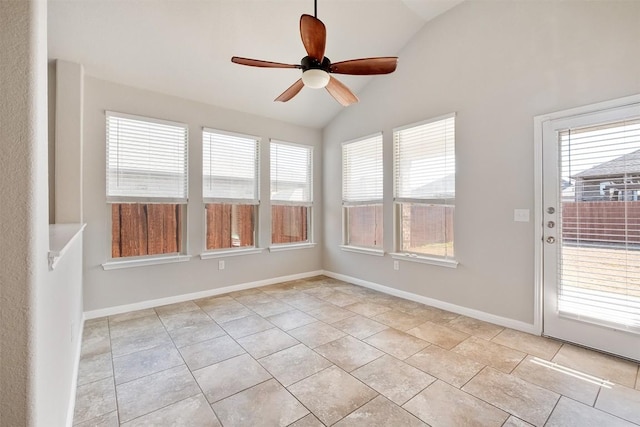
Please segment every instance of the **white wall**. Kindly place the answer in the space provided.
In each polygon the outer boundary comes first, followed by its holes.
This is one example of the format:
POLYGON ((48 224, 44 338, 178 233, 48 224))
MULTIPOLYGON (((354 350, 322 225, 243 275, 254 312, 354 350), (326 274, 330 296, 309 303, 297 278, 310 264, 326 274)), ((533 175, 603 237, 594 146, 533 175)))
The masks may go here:
POLYGON ((609 99, 640 93, 640 1, 559 2, 467 1, 428 24, 401 52, 397 73, 377 77, 360 97, 361 103, 346 110, 324 129, 323 181, 325 213, 324 268, 329 271, 392 287, 452 304, 531 324, 534 319, 534 223, 513 222, 513 210, 517 208, 534 209, 533 116, 609 99), (385 190, 384 245, 386 251, 393 251, 392 193, 392 128, 452 112, 456 112, 457 191, 455 225, 456 257, 460 263, 457 269, 400 261, 400 271, 394 271, 392 259, 388 255, 383 258, 341 251, 341 142, 380 131, 384 133, 385 190))
POLYGON ((201 164, 202 159, 201 134, 203 126, 218 129, 243 133, 262 137, 261 199, 262 203, 259 219, 259 246, 266 247, 270 243, 269 188, 269 138, 314 146, 314 233, 316 241, 321 241, 322 210, 321 171, 321 136, 320 131, 288 124, 165 95, 108 82, 85 76, 84 114, 83 193, 84 221, 88 224, 84 234, 85 310, 89 311, 209 290, 226 286, 270 279, 320 270, 322 265, 322 253, 320 245, 313 248, 279 252, 272 252, 223 258, 226 264, 225 270, 218 270, 218 259, 201 260, 198 256, 204 247, 204 207, 202 200, 201 164), (189 127, 189 192, 187 244, 188 253, 195 257, 187 262, 104 271, 101 266, 110 256, 110 214, 105 195, 105 110, 120 112, 187 123, 189 127))
POLYGON ((48 248, 47 121, 46 1, 2 1, 0 5, 0 91, 2 98, 0 105, 0 233, 0 385, 0 426, 21 426, 46 425, 45 421, 50 414, 42 403, 51 391, 38 375, 48 362, 47 346, 41 339, 40 330, 53 303, 44 298, 44 289, 48 286, 47 255, 48 248))

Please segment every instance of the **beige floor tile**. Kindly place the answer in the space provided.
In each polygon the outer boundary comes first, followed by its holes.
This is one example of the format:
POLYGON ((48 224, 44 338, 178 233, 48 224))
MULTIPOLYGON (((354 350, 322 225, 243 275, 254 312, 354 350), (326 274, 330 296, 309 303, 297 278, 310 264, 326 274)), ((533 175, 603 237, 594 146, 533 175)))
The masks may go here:
POLYGON ((622 386, 614 386, 611 388, 602 387, 596 403, 594 407, 634 423, 640 425, 640 391, 622 386))
POLYGON ((174 330, 205 323, 212 322, 211 318, 203 311, 196 306, 197 310, 192 310, 188 311, 164 314, 160 314, 159 316, 166 330, 170 332, 174 330))
POLYGON ((308 346, 312 348, 322 345, 340 338, 346 335, 346 333, 323 322, 317 322, 294 329, 289 330, 288 333, 308 346))
POLYGON ((282 298, 281 300, 294 307, 298 309, 303 311, 307 311, 324 307, 330 307, 331 304, 318 298, 311 296, 303 294, 298 294, 288 297, 282 298))
POLYGON ((110 351, 107 353, 103 353, 82 357, 79 362, 77 380, 77 386, 114 376, 113 375, 112 358, 110 351))
POLYGON ((448 350, 451 349, 469 337, 469 335, 461 331, 442 325, 431 322, 425 322, 418 326, 407 331, 410 334, 448 350))
POLYGON ((320 308, 308 311, 308 314, 321 321, 328 323, 332 323, 357 315, 353 311, 343 309, 337 306, 331 305, 332 306, 320 308))
POLYGON ((430 321, 434 323, 442 324, 446 324, 452 320, 456 319, 460 315, 448 311, 424 305, 422 305, 414 309, 407 310, 403 310, 412 314, 424 317, 425 321, 430 321))
POLYGON ((595 351, 586 349, 568 344, 564 344, 552 360, 557 363, 588 374, 623 385, 627 387, 633 388, 638 369, 638 364, 595 351))
POLYGON ((410 313, 411 311, 421 307, 422 304, 412 301, 404 299, 397 299, 397 300, 387 305, 395 310, 410 313))
POLYGON ((223 304, 211 306, 203 306, 202 309, 214 320, 218 323, 228 322, 250 316, 255 315, 255 313, 243 305, 233 300, 230 302, 226 302, 223 304))
POLYGON ((437 346, 432 345, 417 353, 405 360, 409 364, 429 374, 454 386, 460 388, 465 384, 482 369, 484 365, 474 361, 456 353, 443 349, 437 346))
POLYGON ((121 356, 135 352, 145 350, 166 344, 170 344, 172 340, 164 328, 161 330, 143 331, 135 334, 119 336, 121 337, 111 339, 111 347, 113 356, 116 357, 121 356))
POLYGON ((451 350, 468 358, 476 361, 485 365, 490 366, 506 373, 511 372, 524 358, 526 354, 516 350, 511 349, 484 339, 472 336, 462 342, 451 350))
POLYGON ((306 416, 300 419, 289 426, 290 427, 326 427, 311 413, 306 416))
POLYGON ((391 308, 377 303, 367 302, 369 300, 365 300, 365 301, 347 305, 343 308, 345 308, 366 317, 373 317, 383 313, 391 310, 391 308))
POLYGON ((270 380, 211 405, 224 427, 268 426, 287 426, 306 415, 310 412, 275 380, 270 380))
POLYGON ((244 349, 229 337, 225 335, 214 339, 183 347, 179 349, 182 356, 188 367, 193 371, 204 367, 239 355, 245 353, 244 349))
POLYGON ((637 374, 636 384, 635 388, 638 390, 640 390, 640 369, 639 367, 638 376, 637 374))
POLYGON ((362 297, 342 292, 338 290, 334 290, 333 292, 326 295, 319 297, 322 299, 334 305, 341 307, 356 303, 361 301, 362 297))
POLYGON ((231 296, 238 302, 250 308, 253 305, 267 303, 275 301, 274 298, 258 289, 252 289, 250 290, 240 291, 229 294, 231 296), (251 291, 248 293, 245 291, 251 291))
POLYGON ((294 310, 283 313, 276 315, 267 317, 267 320, 281 329, 286 331, 318 321, 317 319, 299 310, 295 309, 294 310))
POLYGON ((121 322, 123 322, 148 316, 153 316, 157 314, 153 308, 145 309, 134 311, 113 315, 108 317, 110 326, 113 326, 121 322))
POLYGON ((116 396, 113 378, 107 378, 77 387, 74 420, 75 423, 81 423, 104 415, 116 410, 116 396))
POLYGON ((238 298, 246 296, 255 295, 263 295, 264 293, 262 288, 248 288, 250 289, 245 289, 228 293, 227 295, 233 298, 238 298))
POLYGON ((115 376, 115 381, 116 385, 120 384, 145 376, 184 364, 184 362, 178 351, 173 344, 166 344, 161 346, 133 353, 123 356, 113 358, 113 369, 115 376))
POLYGON ((403 360, 423 349, 429 345, 427 342, 405 333, 394 329, 387 329, 365 339, 364 341, 385 352, 399 359, 403 360))
POLYGON ((181 302, 162 306, 154 308, 159 317, 180 313, 192 311, 199 311, 200 307, 192 301, 185 301, 181 302))
POLYGON ((527 356, 525 360, 519 364, 517 368, 513 371, 514 375, 528 382, 566 396, 591 406, 593 405, 598 394, 600 387, 584 380, 548 367, 535 363, 535 358, 531 356, 527 356))
POLYGON ((594 408, 565 397, 561 397, 558 403, 544 427, 566 427, 570 426, 581 427, 633 427, 633 424, 594 408))
POLYGON ((272 328, 275 326, 260 316, 257 315, 253 315, 220 324, 221 327, 232 337, 236 339, 272 328))
POLYGON ((267 302, 252 305, 248 307, 255 312, 261 316, 266 317, 283 313, 293 310, 295 310, 295 308, 281 301, 275 300, 267 302))
POLYGON ((334 425, 337 427, 370 427, 377 426, 428 427, 427 425, 405 410, 382 396, 379 396, 353 412, 334 425))
POLYGON ((304 294, 318 298, 322 299, 325 296, 327 296, 337 291, 335 291, 332 287, 319 286, 321 287, 316 287, 309 289, 303 291, 304 294))
POLYGON ((122 427, 153 427, 165 425, 179 426, 184 427, 222 427, 216 416, 208 403, 202 394, 185 399, 148 414, 135 419, 129 422, 122 424, 122 427))
POLYGON ((165 328, 159 318, 152 309, 152 315, 140 317, 114 322, 110 320, 110 327, 109 325, 111 340, 127 336, 144 335, 163 332, 165 328))
POLYGON ((182 328, 169 331, 171 338, 177 347, 179 348, 198 343, 222 336, 226 335, 225 331, 210 318, 209 321, 204 323, 188 326, 182 328))
POLYGON ((516 417, 512 416, 511 415, 502 427, 533 427, 531 424, 524 421, 516 417))
POLYGON ((547 360, 551 360, 563 344, 561 342, 551 339, 522 332, 506 328, 491 340, 497 343, 529 354, 547 360))
POLYGON ((299 344, 298 341, 286 333, 277 328, 273 328, 268 330, 244 337, 237 340, 238 343, 250 354, 256 359, 264 357, 279 351, 293 346, 299 344))
POLYGON ((83 332, 81 353, 81 357, 87 357, 110 352, 111 350, 111 344, 109 332, 108 318, 101 318, 99 319, 93 319, 86 321, 83 328, 83 332))
POLYGON ((506 374, 491 368, 485 368, 461 389, 475 396, 536 426, 542 426, 553 409, 560 396, 558 394, 534 385, 512 375, 506 374))
POLYGON ((315 351, 323 356, 344 370, 349 372, 376 359, 384 354, 384 353, 373 347, 357 339, 350 336, 346 336, 315 348, 315 351))
POLYGON ((448 323, 447 325, 453 328, 457 329, 470 335, 489 340, 497 335, 504 330, 504 327, 476 319, 465 316, 459 316, 448 323))
POLYGON ((222 307, 228 304, 239 304, 231 296, 227 295, 218 295, 194 300, 193 302, 206 312, 206 308, 222 307))
POLYGON ((330 366, 330 362, 304 345, 301 344, 273 354, 259 360, 260 364, 266 369, 279 381, 286 387, 300 380, 316 373, 330 366))
POLYGON ((117 398, 120 422, 123 423, 152 412, 179 401, 200 394, 200 389, 187 368, 183 365, 131 381, 117 386, 117 398))
POLYGON ((331 425, 375 397, 377 393, 336 366, 333 366, 296 383, 288 388, 291 393, 320 419, 325 425, 331 425))
POLYGON ((375 321, 359 315, 357 315, 331 324, 333 326, 359 339, 363 339, 389 328, 387 326, 375 321))
POLYGON ((388 355, 384 355, 376 360, 352 372, 352 375, 359 379, 370 387, 398 405, 402 405, 433 382, 435 378, 411 366, 388 355))
POLYGON ((87 421, 73 424, 74 427, 119 427, 119 423, 118 418, 117 411, 113 411, 87 421))
POLYGON ((464 426, 501 426, 509 416, 507 413, 448 384, 441 381, 437 381, 412 399, 402 407, 433 427, 464 426))
POLYGON ((272 377, 265 369, 248 354, 244 354, 206 367, 198 370, 193 371, 193 374, 208 401, 212 403, 220 400, 265 381, 272 377))
POLYGON ((381 323, 399 330, 404 331, 414 328, 424 323, 425 321, 424 317, 416 315, 410 314, 395 310, 391 310, 373 317, 373 319, 381 323))

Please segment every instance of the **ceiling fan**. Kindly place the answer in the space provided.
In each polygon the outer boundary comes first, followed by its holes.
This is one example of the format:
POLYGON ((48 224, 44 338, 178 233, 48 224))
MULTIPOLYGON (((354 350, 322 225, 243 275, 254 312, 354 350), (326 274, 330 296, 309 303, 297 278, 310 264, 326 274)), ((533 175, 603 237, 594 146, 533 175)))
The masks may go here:
POLYGON ((302 59, 300 64, 287 64, 233 56, 230 61, 238 64, 257 67, 270 68, 294 68, 302 70, 302 77, 275 99, 275 101, 287 102, 297 95, 304 86, 312 88, 326 88, 336 101, 345 106, 358 102, 358 98, 342 83, 330 74, 367 75, 389 74, 396 70, 398 57, 381 57, 354 59, 333 63, 325 56, 326 32, 325 26, 317 17, 317 0, 314 0, 314 16, 303 14, 300 19, 300 33, 307 55, 302 59))

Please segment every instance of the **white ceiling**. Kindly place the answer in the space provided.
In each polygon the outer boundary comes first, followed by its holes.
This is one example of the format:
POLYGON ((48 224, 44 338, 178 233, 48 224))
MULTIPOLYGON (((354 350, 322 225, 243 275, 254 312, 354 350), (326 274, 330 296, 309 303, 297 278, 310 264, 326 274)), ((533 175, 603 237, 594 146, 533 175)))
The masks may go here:
MULTIPOLYGON (((300 69, 266 69, 242 66, 229 62, 233 55, 287 63, 298 63, 306 54, 299 35, 299 20, 302 13, 313 14, 313 0, 49 0, 49 58, 66 60, 83 64, 87 74, 103 79, 301 125, 322 128, 343 108, 323 90, 303 89, 300 94, 287 103, 272 102, 276 97, 300 77, 300 69)), ((318 16, 327 26, 326 55, 334 62, 350 59, 377 56, 395 56, 425 22, 453 7, 463 0, 318 0, 318 16)), ((337 76, 357 95, 371 79, 382 79, 386 76, 337 76)))

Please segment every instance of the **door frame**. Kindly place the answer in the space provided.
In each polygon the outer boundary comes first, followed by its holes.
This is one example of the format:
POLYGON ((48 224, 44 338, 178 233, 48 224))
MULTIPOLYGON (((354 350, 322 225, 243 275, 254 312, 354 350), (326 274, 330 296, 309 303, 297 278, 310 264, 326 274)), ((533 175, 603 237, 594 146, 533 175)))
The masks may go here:
POLYGON ((544 268, 543 255, 544 217, 543 194, 543 127, 546 122, 561 119, 594 113, 604 110, 640 104, 640 94, 591 104, 569 109, 541 115, 534 117, 534 240, 535 244, 534 255, 534 328, 537 334, 544 335, 544 318, 543 314, 544 290, 543 276, 544 268))

